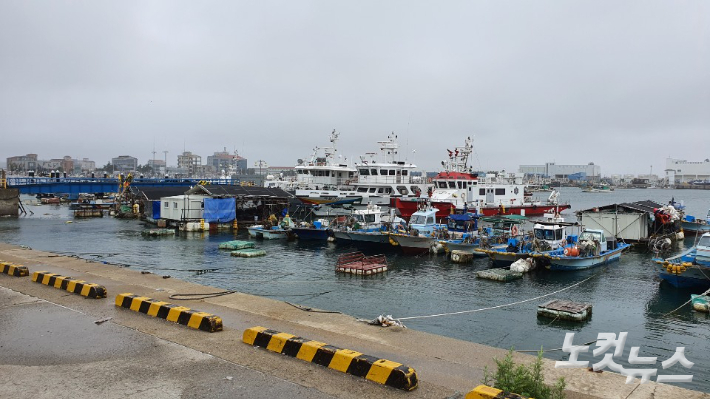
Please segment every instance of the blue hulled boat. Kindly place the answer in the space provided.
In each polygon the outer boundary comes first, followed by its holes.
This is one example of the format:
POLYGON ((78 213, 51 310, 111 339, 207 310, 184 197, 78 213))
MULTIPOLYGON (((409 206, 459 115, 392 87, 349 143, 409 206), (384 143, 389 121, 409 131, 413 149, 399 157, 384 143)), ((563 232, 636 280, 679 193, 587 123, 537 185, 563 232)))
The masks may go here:
POLYGON ((618 242, 614 239, 607 240, 602 230, 585 229, 579 236, 578 242, 574 242, 566 245, 555 250, 544 252, 543 257, 550 263, 544 266, 551 270, 565 270, 565 271, 586 269, 610 263, 619 260, 623 250, 627 249, 631 245, 618 242))
POLYGON ((301 240, 327 240, 328 237, 332 235, 332 231, 329 227, 328 221, 324 219, 318 219, 320 220, 313 221, 312 225, 301 227, 294 227, 290 230, 296 235, 296 237, 301 240))
POLYGON ((684 232, 690 234, 702 234, 710 232, 710 209, 705 220, 688 215, 686 215, 681 221, 681 226, 684 232))
POLYGON ((654 259, 660 278, 679 288, 699 288, 706 289, 710 288, 710 233, 706 233, 701 236, 696 246, 679 255, 665 259, 654 259))

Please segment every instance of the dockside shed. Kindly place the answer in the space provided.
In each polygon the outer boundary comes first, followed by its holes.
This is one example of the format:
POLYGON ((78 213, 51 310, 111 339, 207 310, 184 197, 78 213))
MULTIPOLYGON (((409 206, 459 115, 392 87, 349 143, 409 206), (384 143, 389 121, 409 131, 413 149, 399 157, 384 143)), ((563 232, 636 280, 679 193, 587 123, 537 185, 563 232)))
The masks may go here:
POLYGON ((625 241, 646 241, 653 233, 654 210, 663 207, 663 205, 649 200, 630 203, 625 203, 615 204, 578 211, 577 215, 581 223, 585 228, 596 229, 602 229, 607 236, 612 236, 625 241))

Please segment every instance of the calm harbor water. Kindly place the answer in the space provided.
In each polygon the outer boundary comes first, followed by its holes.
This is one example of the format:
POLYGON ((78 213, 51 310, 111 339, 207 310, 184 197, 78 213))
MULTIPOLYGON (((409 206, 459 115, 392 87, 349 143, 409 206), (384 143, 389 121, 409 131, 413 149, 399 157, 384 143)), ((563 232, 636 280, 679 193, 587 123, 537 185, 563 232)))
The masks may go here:
MULTIPOLYGON (((228 251, 219 251, 218 244, 236 238, 232 233, 191 233, 172 237, 146 238, 139 233, 147 227, 138 221, 107 218, 75 220, 66 206, 29 205, 32 216, 0 220, 0 241, 123 266, 229 290, 236 290, 317 308, 339 311, 359 318, 372 319, 381 314, 390 314, 397 318, 473 310, 525 300, 547 294, 592 277, 575 288, 549 297, 498 309, 432 318, 410 319, 404 323, 410 328, 498 347, 525 350, 552 349, 561 347, 566 332, 576 332, 575 344, 593 341, 600 332, 628 332, 624 356, 614 361, 630 368, 658 368, 660 374, 693 374, 693 381, 679 386, 710 392, 709 317, 686 306, 670 314, 696 291, 678 289, 660 282, 650 261, 651 255, 643 245, 625 253, 620 261, 609 266, 578 272, 535 271, 516 281, 507 284, 475 278, 475 272, 490 267, 488 259, 478 259, 470 264, 454 264, 441 255, 403 256, 396 247, 358 248, 367 253, 386 253, 391 270, 380 276, 362 277, 335 274, 334 267, 337 255, 354 250, 350 246, 334 243, 257 240, 257 247, 267 250, 267 257, 247 259, 231 257, 228 251), (554 298, 593 303, 593 316, 589 321, 579 323, 537 318, 536 306, 554 298), (680 345, 686 347, 686 357, 696 364, 689 371, 678 364, 664 371, 659 362, 669 359, 680 345), (658 356, 658 363, 648 366, 629 365, 627 359, 631 346, 640 346, 640 356, 658 356)), ((572 203, 572 210, 562 215, 574 221, 573 211, 615 203, 649 199, 666 204, 672 198, 685 203, 689 215, 704 216, 710 207, 710 191, 688 190, 620 190, 610 193, 584 193, 574 188, 562 188, 561 200, 572 203)), ((551 350, 544 355, 553 360, 567 360, 567 353, 551 350)), ((694 245, 690 236, 675 251, 694 245)), ((590 353, 579 358, 599 362, 603 356, 592 357, 590 353)), ((243 230, 236 235, 238 239, 249 239, 243 230)))

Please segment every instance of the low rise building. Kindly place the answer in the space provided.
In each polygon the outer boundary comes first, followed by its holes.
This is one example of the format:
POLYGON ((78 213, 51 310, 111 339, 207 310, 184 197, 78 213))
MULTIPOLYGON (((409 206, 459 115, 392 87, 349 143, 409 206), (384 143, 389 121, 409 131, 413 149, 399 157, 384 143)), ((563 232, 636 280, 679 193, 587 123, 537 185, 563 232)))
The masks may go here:
POLYGON ((138 162, 137 158, 127 155, 123 155, 115 158, 112 158, 111 162, 115 171, 120 172, 128 172, 135 171, 138 167, 138 162))
POLYGON ((591 162, 585 165, 559 165, 553 162, 549 162, 543 165, 519 165, 519 172, 524 174, 529 177, 538 177, 554 179, 560 181, 564 181, 572 179, 578 179, 582 178, 589 181, 599 181, 601 178, 601 167, 591 162))
POLYGON ((666 161, 666 177, 670 185, 671 184, 675 184, 688 183, 702 181, 710 181, 710 159, 706 159, 701 162, 690 162, 686 160, 667 158, 666 161))

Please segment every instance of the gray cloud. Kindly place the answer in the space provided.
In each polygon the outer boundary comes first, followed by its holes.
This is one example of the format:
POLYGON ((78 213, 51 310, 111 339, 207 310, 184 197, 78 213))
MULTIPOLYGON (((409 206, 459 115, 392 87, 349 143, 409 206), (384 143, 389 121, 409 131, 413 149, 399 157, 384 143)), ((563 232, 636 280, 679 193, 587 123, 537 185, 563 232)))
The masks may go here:
POLYGON ((234 2, 43 2, 5 1, 0 4, 0 158, 34 152, 46 159, 68 155, 93 158, 101 165, 114 156, 130 153, 144 163, 152 157, 153 142, 159 155, 168 150, 171 165, 183 147, 204 157, 225 147, 238 150, 251 161, 262 159, 273 165, 289 166, 308 154, 315 145, 325 145, 331 129, 341 130, 340 150, 351 158, 375 149, 375 142, 395 130, 401 143, 420 166, 434 171, 448 149, 461 144, 466 136, 474 136, 481 168, 515 170, 519 164, 596 162, 604 173, 647 173, 651 164, 660 173, 666 156, 695 160, 709 158, 710 108, 710 5, 704 1, 484 2, 290 2, 286 1, 234 2))

